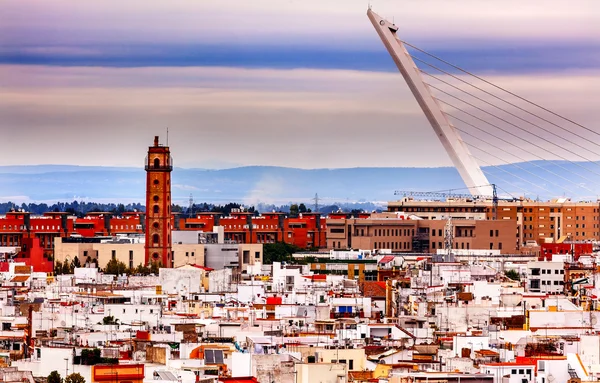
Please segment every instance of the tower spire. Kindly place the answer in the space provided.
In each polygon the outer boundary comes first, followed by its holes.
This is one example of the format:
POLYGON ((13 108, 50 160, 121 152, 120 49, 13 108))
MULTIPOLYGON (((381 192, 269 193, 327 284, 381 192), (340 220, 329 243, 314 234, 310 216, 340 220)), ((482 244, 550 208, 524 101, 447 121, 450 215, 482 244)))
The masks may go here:
POLYGON ((149 147, 145 167, 147 174, 146 197, 146 223, 145 260, 146 264, 157 263, 165 267, 172 267, 171 234, 171 181, 172 161, 169 146, 159 146, 159 137, 155 136, 154 141, 154 145, 149 147))

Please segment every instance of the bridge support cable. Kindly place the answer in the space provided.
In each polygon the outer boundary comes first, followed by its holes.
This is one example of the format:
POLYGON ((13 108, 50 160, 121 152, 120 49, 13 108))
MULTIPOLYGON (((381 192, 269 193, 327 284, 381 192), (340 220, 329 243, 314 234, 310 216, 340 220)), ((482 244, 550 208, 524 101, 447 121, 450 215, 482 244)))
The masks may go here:
MULTIPOLYGON (((495 145, 491 143, 464 130, 454 127, 461 133, 494 148, 504 152, 516 158, 522 162, 526 162, 543 171, 547 172, 556 177, 564 180, 571 184, 575 185, 576 187, 580 187, 588 191, 592 192, 594 191, 586 187, 581 185, 561 175, 534 163, 535 162, 529 162, 521 157, 512 153, 510 153, 495 145)), ((487 151, 486 154, 496 158, 505 163, 509 165, 512 165, 543 180, 560 188, 567 189, 563 187, 541 177, 540 176, 525 169, 513 162, 510 162, 493 155, 487 151)), ((470 144, 465 141, 466 145, 473 147, 474 145, 470 144)), ((474 146, 478 150, 482 150, 480 147, 474 146)))
MULTIPOLYGON (((420 68, 420 72, 452 88, 470 96, 509 115, 517 119, 537 128, 546 131, 543 127, 516 114, 511 112, 508 110, 497 105, 459 87, 444 80, 439 77, 421 69, 420 68)), ((576 133, 573 133, 563 128, 562 129, 567 131, 570 134, 574 135, 599 148, 600 148, 600 144, 593 141, 585 137, 577 135, 576 133)), ((588 149, 584 148, 586 150, 597 156, 598 153, 588 149)), ((557 136, 559 137, 566 140, 563 136, 557 136)), ((420 61, 417 57, 415 60, 420 61)), ((431 86, 431 84, 425 83, 427 84, 431 86)))
MULTIPOLYGON (((502 122, 518 129, 533 136, 538 139, 548 143, 559 149, 561 149, 577 157, 600 167, 600 164, 570 149, 546 139, 538 134, 521 127, 497 115, 477 106, 470 102, 449 93, 431 84, 426 84, 430 87, 471 107, 502 122)), ((596 155, 597 154, 570 140, 564 140, 582 149, 586 150, 596 155)), ((545 129, 543 130, 559 138, 561 137, 545 129)), ((488 125, 495 126, 494 125, 484 120, 488 125)), ((596 173, 594 174, 600 175, 600 173, 596 173)))
MULTIPOLYGON (((548 193, 553 193, 552 191, 540 185, 530 181, 515 174, 503 168, 493 164, 475 156, 474 156, 477 161, 482 163, 488 167, 491 167, 509 175, 513 178, 519 179, 520 180, 535 187, 536 189, 540 189, 548 193)), ((487 170, 483 170, 486 174, 491 175, 499 179, 501 178, 487 170)), ((513 184, 514 183, 507 182, 507 184, 510 184, 520 189, 517 185, 513 184)), ((528 193, 523 193, 526 194, 528 193)))
MULTIPOLYGON (((497 129, 519 140, 523 141, 532 146, 544 151, 548 151, 548 149, 541 146, 526 138, 520 136, 498 125, 494 124, 475 115, 457 106, 446 101, 436 97, 436 100, 441 103, 446 105, 487 125, 497 129)), ((580 163, 572 161, 565 157, 557 153, 554 153, 554 157, 555 156, 571 164, 595 175, 600 176, 600 173, 588 168, 580 163)), ((541 157, 534 154, 533 155, 544 160, 548 160, 541 157)), ((445 112, 447 115, 449 114, 445 112)))
MULTIPOLYGON (((600 133, 553 111, 527 99, 517 94, 495 84, 475 74, 457 66, 439 57, 417 47, 403 40, 402 43, 424 54, 449 66, 461 72, 497 89, 502 91, 539 109, 587 131, 588 132, 600 137, 600 133)), ((567 130, 567 129, 521 107, 495 95, 467 82, 470 85, 500 100, 540 119, 541 120, 551 124, 556 127, 567 130)), ((460 80, 459 78, 446 72, 445 73, 460 80)), ((422 61, 414 57, 417 61, 422 61)))
MULTIPOLYGON (((466 143, 470 148, 474 149, 483 153, 502 162, 507 165, 512 166, 522 171, 555 187, 566 191, 573 194, 573 191, 569 189, 564 186, 549 180, 524 168, 516 163, 512 163, 501 158, 495 155, 490 153, 484 149, 476 145, 466 143)), ((527 181, 533 185, 537 185, 536 183, 527 181)))
MULTIPOLYGON (((481 132, 505 143, 522 151, 527 151, 527 149, 511 142, 480 127, 475 125, 460 118, 451 113, 444 111, 444 113, 454 121, 458 121, 481 132)), ((582 179, 591 184, 600 185, 600 183, 594 181, 561 165, 560 163, 550 160, 546 160, 542 157, 534 153, 530 152, 530 154, 539 159, 547 161, 551 164, 565 171, 569 174, 572 174, 582 178, 582 179)), ((538 165, 536 163, 514 154, 498 147, 499 150, 502 150, 523 162, 528 162, 534 166, 542 170, 567 181, 574 184, 579 185, 579 184, 572 180, 566 178, 551 170, 538 165)), ((459 108, 458 108, 453 105, 438 99, 439 102, 458 110, 464 113, 468 113, 459 108)), ((465 134, 470 134, 463 130, 455 126, 456 129, 465 134)), ((538 147, 534 142, 527 142, 532 145, 538 147)), ((577 166, 581 164, 572 163, 577 166)), ((520 137, 514 136, 517 138, 522 140, 520 137)), ((571 161, 564 159, 567 161, 571 163, 571 161)), ((509 131, 508 134, 512 135, 509 131)), ((588 170, 585 167, 584 170, 588 170)))

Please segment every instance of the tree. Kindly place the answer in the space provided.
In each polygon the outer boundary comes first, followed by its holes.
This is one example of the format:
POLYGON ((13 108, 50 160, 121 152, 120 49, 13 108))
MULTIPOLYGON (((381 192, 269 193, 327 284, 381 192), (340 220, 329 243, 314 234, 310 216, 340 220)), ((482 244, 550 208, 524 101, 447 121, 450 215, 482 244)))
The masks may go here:
POLYGON ((145 266, 140 263, 137 267, 135 271, 136 274, 140 274, 144 276, 149 275, 151 272, 150 268, 146 266, 145 266))
POLYGON ((112 316, 105 316, 103 319, 102 324, 105 325, 118 325, 119 323, 119 319, 115 319, 114 316, 110 315, 112 316))
POLYGON ((299 206, 296 204, 292 204, 290 207, 289 211, 290 213, 290 217, 297 217, 299 214, 299 206))
POLYGON ((298 252, 303 250, 296 246, 282 242, 278 242, 271 244, 263 244, 263 264, 271 264, 274 262, 295 262, 291 254, 298 252))
POLYGON ((153 274, 158 275, 160 267, 158 262, 153 262, 150 267, 150 272, 153 274))
POLYGON ((78 256, 75 256, 72 261, 71 268, 73 269, 81 267, 81 264, 78 256))
POLYGON ((298 209, 299 213, 306 213, 307 211, 307 209, 304 203, 300 203, 300 206, 299 204, 298 209))
POLYGON ((520 276, 518 272, 512 269, 505 272, 506 277, 514 281, 518 281, 520 280, 520 276))
POLYGON ((126 273, 127 269, 127 267, 123 262, 119 261, 116 259, 111 259, 107 264, 104 271, 106 274, 119 275, 126 273))
POLYGON ((47 383, 62 383, 63 380, 60 374, 55 370, 48 375, 47 379, 47 383))
POLYGON ((85 378, 81 375, 78 373, 72 373, 65 378, 64 383, 85 383, 85 378))
POLYGON ((54 273, 55 275, 59 275, 63 273, 63 266, 61 262, 59 261, 55 261, 54 264, 54 273))

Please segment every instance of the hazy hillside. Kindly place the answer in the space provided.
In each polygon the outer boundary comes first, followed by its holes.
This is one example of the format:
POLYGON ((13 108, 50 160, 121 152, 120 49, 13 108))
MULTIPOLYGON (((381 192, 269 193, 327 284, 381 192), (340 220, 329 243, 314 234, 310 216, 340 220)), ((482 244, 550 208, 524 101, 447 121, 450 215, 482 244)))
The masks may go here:
MULTIPOLYGON (((186 206, 191 192, 195 201, 218 202, 234 201, 255 204, 259 202, 283 204, 290 202, 310 202, 317 192, 323 203, 362 201, 386 201, 394 198, 394 190, 410 190, 431 191, 465 187, 455 168, 363 168, 306 170, 290 168, 254 166, 220 170, 174 168, 172 179, 174 201, 186 206)), ((91 167, 49 165, 45 166, 20 166, 0 167, 0 201, 48 201, 81 199, 97 201, 122 202, 144 202, 145 173, 142 168, 91 167)), ((562 180, 553 179, 557 184, 568 185, 569 192, 544 182, 530 174, 539 174, 548 179, 552 178, 538 167, 548 167, 554 172, 576 181, 575 173, 582 171, 575 164, 561 163, 568 171, 549 163, 539 162, 520 164, 521 169, 506 165, 495 168, 484 169, 489 175, 490 181, 499 184, 499 193, 509 193, 545 199, 565 195, 575 198, 595 199, 600 177, 589 179, 585 184, 591 191, 572 185, 562 180), (536 188, 525 180, 541 186, 536 188), (509 171, 515 175, 507 175, 504 170, 509 171)))

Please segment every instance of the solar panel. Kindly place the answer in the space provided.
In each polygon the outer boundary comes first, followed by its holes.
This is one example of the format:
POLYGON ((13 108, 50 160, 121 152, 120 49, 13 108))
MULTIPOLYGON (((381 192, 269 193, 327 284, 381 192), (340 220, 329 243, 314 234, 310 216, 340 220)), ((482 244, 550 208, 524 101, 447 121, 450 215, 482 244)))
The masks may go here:
POLYGON ((223 350, 214 350, 214 355, 216 365, 217 364, 224 364, 223 350))
POLYGON ((204 357, 206 365, 207 364, 215 364, 215 361, 214 350, 205 350, 204 357))
POLYGON ((205 351, 205 355, 204 359, 206 364, 224 364, 224 359, 223 352, 222 350, 208 349, 206 350, 205 351))

